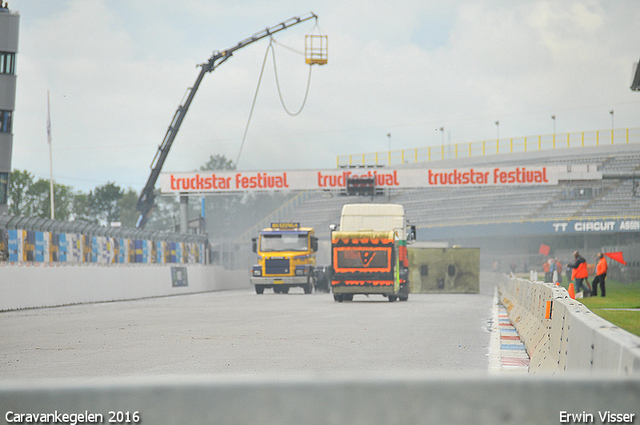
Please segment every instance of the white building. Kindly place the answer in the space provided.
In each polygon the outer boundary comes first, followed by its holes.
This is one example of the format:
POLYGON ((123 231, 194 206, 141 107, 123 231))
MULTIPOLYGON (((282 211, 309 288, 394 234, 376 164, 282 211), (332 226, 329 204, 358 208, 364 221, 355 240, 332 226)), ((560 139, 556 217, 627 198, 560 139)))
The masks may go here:
POLYGON ((19 29, 19 13, 0 7, 0 214, 7 212, 7 201, 9 177, 11 170, 13 136, 12 132, 16 93, 16 61, 18 49, 19 29))

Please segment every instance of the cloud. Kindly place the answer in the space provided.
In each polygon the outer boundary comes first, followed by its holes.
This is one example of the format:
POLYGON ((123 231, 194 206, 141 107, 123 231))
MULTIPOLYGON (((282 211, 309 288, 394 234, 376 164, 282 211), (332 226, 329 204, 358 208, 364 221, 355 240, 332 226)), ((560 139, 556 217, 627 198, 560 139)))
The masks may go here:
MULTIPOLYGON (((292 119, 283 110, 276 89, 272 59, 268 59, 240 163, 242 169, 333 168, 337 155, 380 151, 407 148, 442 144, 442 133, 435 129, 445 127, 446 141, 460 143, 493 138, 496 134, 495 120, 500 120, 501 138, 551 133, 554 114, 558 132, 601 129, 610 126, 610 109, 615 109, 616 127, 637 127, 640 98, 628 89, 632 64, 640 55, 635 41, 640 37, 640 14, 634 1, 465 1, 445 2, 409 0, 381 2, 323 0, 313 5, 322 31, 329 36, 329 65, 313 67, 308 101, 302 114, 292 119)), ((13 166, 48 176, 48 155, 45 130, 47 89, 51 91, 55 173, 62 182, 86 191, 109 180, 139 189, 149 176, 149 165, 187 89, 193 86, 199 67, 216 50, 224 49, 266 27, 307 12, 310 5, 291 0, 277 3, 189 0, 185 2, 78 0, 42 4, 33 0, 14 0, 11 7, 21 11, 20 51, 18 58, 18 94, 14 131, 13 166)), ((240 51, 203 80, 167 160, 164 170, 179 171, 197 169, 213 153, 236 160, 268 43, 266 39, 240 51)), ((303 98, 309 72, 301 56, 278 44, 275 53, 283 97, 290 109, 297 109, 303 98)), ((276 34, 277 42, 302 51, 305 34, 313 29, 313 21, 276 34)))

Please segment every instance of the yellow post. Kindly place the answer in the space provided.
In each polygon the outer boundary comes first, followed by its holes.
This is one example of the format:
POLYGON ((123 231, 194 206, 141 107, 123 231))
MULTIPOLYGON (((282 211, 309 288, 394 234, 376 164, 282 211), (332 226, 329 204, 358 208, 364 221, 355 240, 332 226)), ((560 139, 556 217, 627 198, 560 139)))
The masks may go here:
POLYGON ((482 144, 482 156, 485 156, 485 141, 483 141, 482 144))
POLYGON ((418 161, 418 150, 416 147, 414 153, 415 163, 419 162, 418 161))
POLYGON ((375 165, 378 165, 378 152, 376 152, 375 155, 375 165))
POLYGON ((404 163, 404 150, 402 150, 401 153, 401 159, 403 165, 404 163))
POLYGON ((510 141, 510 153, 513 153, 513 138, 511 138, 510 141))
MULTIPOLYGON (((596 131, 596 145, 599 146, 599 131, 600 130, 596 131)), ((584 148, 584 143, 583 146, 584 148)))
POLYGON ((614 130, 612 127, 611 134, 611 140, 613 146, 614 143, 614 130))
POLYGON ((469 156, 471 159, 472 155, 472 144, 471 142, 467 145, 469 145, 469 156))
POLYGON ((569 149, 570 145, 570 133, 567 133, 567 146, 569 149))
POLYGON ((428 162, 432 161, 431 160, 431 147, 428 147, 428 162))
POLYGON ((527 149, 527 138, 525 135, 524 140, 524 150, 526 153, 527 149))
POLYGON ((538 138, 538 150, 541 150, 541 135, 539 135, 538 138))
POLYGON ((626 142, 628 145, 629 141, 629 130, 627 127, 626 132, 626 142))

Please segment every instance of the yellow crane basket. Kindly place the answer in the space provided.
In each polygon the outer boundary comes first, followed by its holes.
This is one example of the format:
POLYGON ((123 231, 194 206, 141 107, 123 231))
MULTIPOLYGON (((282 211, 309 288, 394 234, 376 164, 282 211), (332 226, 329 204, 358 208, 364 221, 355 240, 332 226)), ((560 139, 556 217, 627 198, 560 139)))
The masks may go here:
POLYGON ((328 61, 328 35, 305 35, 305 60, 306 64, 312 65, 316 64, 321 65, 325 65, 328 61))

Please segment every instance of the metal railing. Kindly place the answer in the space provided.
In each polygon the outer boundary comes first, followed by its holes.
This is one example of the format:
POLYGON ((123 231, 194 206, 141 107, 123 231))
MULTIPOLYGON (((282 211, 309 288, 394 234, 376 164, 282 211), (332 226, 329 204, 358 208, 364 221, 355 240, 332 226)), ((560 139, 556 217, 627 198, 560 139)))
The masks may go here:
POLYGON ((407 149, 344 155, 337 156, 337 167, 368 165, 384 165, 388 166, 411 163, 428 162, 449 159, 469 158, 500 154, 558 149, 565 148, 590 147, 604 145, 617 145, 633 143, 640 143, 640 128, 626 128, 566 133, 562 133, 512 138, 505 138, 437 146, 431 146, 407 149))

